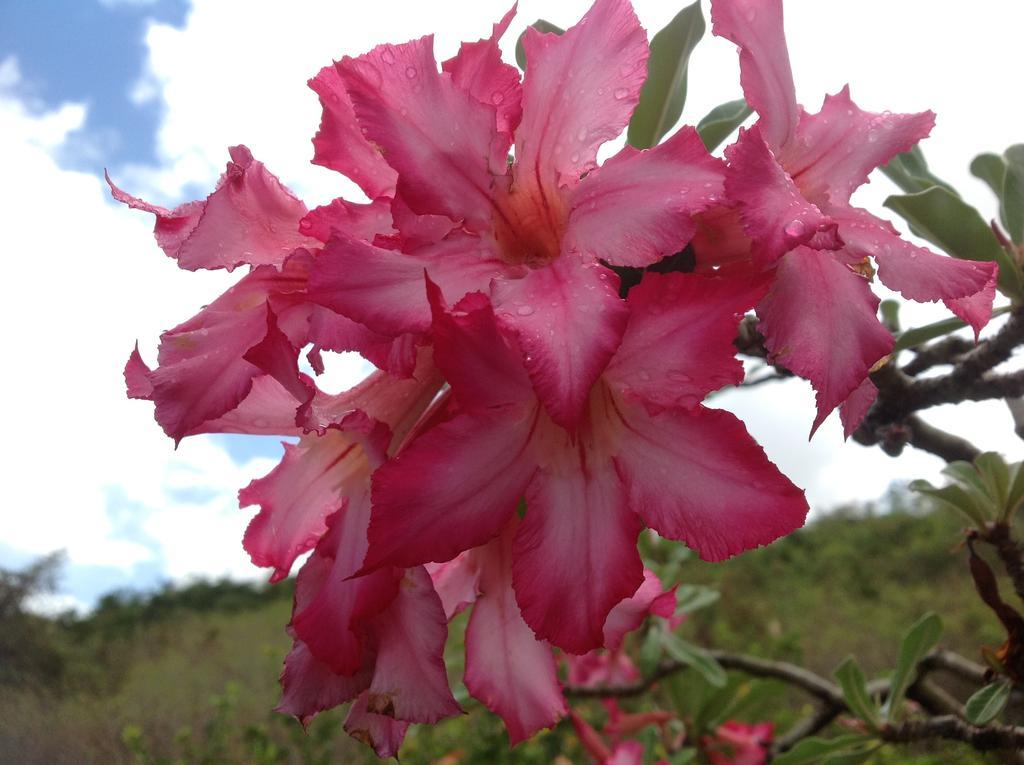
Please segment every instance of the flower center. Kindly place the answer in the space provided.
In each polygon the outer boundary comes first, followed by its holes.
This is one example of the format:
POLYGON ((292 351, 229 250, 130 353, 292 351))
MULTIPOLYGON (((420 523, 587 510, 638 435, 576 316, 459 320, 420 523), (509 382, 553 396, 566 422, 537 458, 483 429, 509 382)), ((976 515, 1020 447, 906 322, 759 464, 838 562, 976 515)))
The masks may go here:
POLYGON ((539 268, 550 264, 560 253, 562 236, 567 224, 568 210, 562 195, 556 190, 545 189, 538 183, 521 183, 518 178, 508 192, 496 198, 495 235, 504 259, 512 265, 525 265, 531 268, 539 268))

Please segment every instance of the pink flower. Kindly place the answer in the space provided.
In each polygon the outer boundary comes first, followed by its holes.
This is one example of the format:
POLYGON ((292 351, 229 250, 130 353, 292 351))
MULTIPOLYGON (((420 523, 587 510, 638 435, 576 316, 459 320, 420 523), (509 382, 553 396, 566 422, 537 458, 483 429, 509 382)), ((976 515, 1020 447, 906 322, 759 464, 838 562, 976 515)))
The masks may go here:
POLYGON ((645 266, 683 248, 695 230, 691 215, 722 199, 723 163, 709 156, 693 128, 685 128, 656 148, 641 153, 628 147, 598 168, 597 149, 626 126, 646 75, 647 40, 627 0, 598 0, 580 23, 559 37, 528 28, 524 43, 530 64, 522 84, 515 69, 501 62, 497 41, 512 18, 506 15, 489 39, 466 45, 438 71, 429 37, 401 45, 386 45, 322 71, 314 83, 325 105, 325 119, 317 140, 317 161, 356 177, 373 176, 363 187, 380 203, 390 196, 395 233, 369 238, 338 227, 313 266, 309 284, 312 299, 386 339, 421 335, 430 329, 432 315, 422 286, 424 269, 451 302, 477 290, 487 295, 499 324, 512 338, 541 404, 552 421, 571 430, 580 425, 594 384, 622 341, 627 311, 618 294, 617 278, 607 265, 645 266), (344 138, 372 142, 381 155, 355 152, 344 138), (383 172, 380 155, 393 173, 383 172))
POLYGON ((727 721, 716 730, 712 736, 705 736, 701 743, 710 765, 763 765, 767 760, 768 749, 773 737, 773 724, 769 722, 753 724, 747 724, 735 721, 727 721))
MULTIPOLYGON (((851 102, 848 88, 826 98, 820 112, 811 116, 797 105, 783 29, 781 0, 713 0, 714 31, 740 46, 741 79, 747 100, 759 115, 759 121, 726 150, 729 166, 725 188, 752 243, 751 266, 775 273, 774 285, 757 309, 771 358, 811 382, 817 393, 818 412, 811 434, 834 408, 840 405, 846 435, 853 433, 877 393, 867 377, 869 369, 893 349, 892 337, 876 318, 878 299, 870 292, 868 258, 874 259, 881 281, 907 298, 919 301, 941 300, 978 332, 990 319, 997 265, 944 257, 901 239, 891 224, 849 204, 851 193, 868 179, 869 172, 928 136, 935 117, 929 112, 917 114, 868 113, 851 102)), ((715 259, 713 247, 700 255, 715 259)))
POLYGON ((485 296, 473 293, 448 312, 432 284, 434 357, 453 390, 454 406, 449 416, 422 430, 398 455, 375 473, 368 553, 363 571, 384 565, 403 567, 450 559, 497 536, 513 516, 522 496, 528 509, 512 543, 512 583, 523 618, 538 637, 575 654, 603 645, 606 619, 613 606, 634 593, 644 580, 635 538, 645 524, 669 538, 683 540, 708 560, 719 560, 792 531, 803 523, 807 509, 803 494, 781 475, 732 414, 699 406, 707 392, 740 379, 743 371, 731 345, 739 316, 763 291, 753 282, 677 274, 649 276, 629 294, 627 324, 618 350, 592 391, 575 437, 551 421, 531 385, 509 331, 500 323, 485 296))

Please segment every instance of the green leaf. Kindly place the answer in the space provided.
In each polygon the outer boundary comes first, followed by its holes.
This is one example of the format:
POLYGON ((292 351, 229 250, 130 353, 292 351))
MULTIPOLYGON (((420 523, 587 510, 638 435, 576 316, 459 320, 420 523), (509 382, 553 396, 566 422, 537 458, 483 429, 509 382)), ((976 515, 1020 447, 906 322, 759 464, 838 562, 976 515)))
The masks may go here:
POLYGON ((945 188, 933 187, 928 190, 912 194, 890 196, 884 204, 904 218, 914 233, 926 239, 955 257, 977 261, 995 261, 999 263, 999 285, 1004 294, 1016 299, 1024 297, 1024 282, 1020 267, 1008 254, 978 211, 945 188))
POLYGON ((681 11, 651 39, 647 78, 641 90, 639 101, 628 126, 627 141, 634 148, 645 149, 656 145, 679 119, 686 99, 688 63, 691 54, 703 35, 706 27, 698 0, 681 11))
POLYGON ((803 739, 791 749, 779 755, 772 760, 773 765, 817 765, 822 762, 823 757, 861 747, 872 739, 859 734, 848 734, 832 739, 826 739, 811 737, 803 739))
POLYGON ((822 765, 858 765, 868 760, 881 746, 880 744, 857 750, 837 753, 829 756, 822 760, 822 765))
POLYGON ((718 601, 721 593, 712 588, 699 585, 680 585, 676 590, 677 602, 676 613, 690 614, 700 609, 708 606, 718 601))
POLYGON ((681 639, 669 632, 663 632, 662 645, 666 653, 675 660, 690 667, 696 671, 711 685, 717 687, 722 687, 726 684, 727 676, 720 664, 704 649, 681 639))
POLYGON ((1010 483, 1009 469, 1005 461, 997 452, 986 452, 975 458, 975 464, 983 482, 986 494, 992 501, 997 514, 1001 513, 1006 506, 1008 498, 1010 483))
POLYGON ((1001 218, 1013 242, 1018 245, 1024 244, 1024 144, 1018 144, 1008 148, 1004 154, 1007 168, 1003 184, 1001 199, 1001 218))
POLYGON ((716 148, 738 128, 753 112, 745 100, 741 98, 721 104, 713 109, 698 122, 696 129, 709 153, 716 148))
POLYGON ((930 172, 923 153, 917 144, 912 149, 897 155, 887 164, 879 169, 900 188, 905 192, 912 194, 937 186, 947 190, 955 195, 959 196, 953 187, 930 172))
POLYGON ((1003 520, 1008 520, 1011 516, 1018 508, 1024 500, 1024 462, 1010 465, 1011 479, 1011 483, 1008 495, 1006 513, 1003 520))
POLYGON ((982 688, 973 694, 967 701, 965 707, 965 715, 968 721, 976 725, 985 725, 996 717, 1004 708, 1010 696, 1012 689, 1012 685, 1007 679, 1001 679, 982 688))
POLYGON ((893 719, 898 711, 907 689, 915 678, 918 664, 937 643, 943 630, 941 619, 935 613, 928 613, 912 626, 905 635, 901 644, 897 665, 892 675, 889 695, 882 709, 882 715, 888 720, 893 719))
POLYGON ((641 673, 645 677, 651 676, 657 668, 661 660, 663 652, 662 647, 662 639, 659 628, 653 626, 648 629, 640 648, 638 659, 638 667, 641 673))
MULTIPOLYGON (((526 33, 526 29, 517 40, 515 48, 515 58, 519 68, 525 71, 527 64, 525 50, 523 43, 523 39, 526 33)), ((539 19, 529 26, 539 31, 545 33, 563 34, 565 30, 543 19, 539 19)))
POLYGON ((698 752, 695 748, 686 748, 674 753, 669 761, 670 765, 686 765, 692 762, 696 759, 698 752))
POLYGON ((877 705, 870 697, 867 690, 867 681, 861 669, 854 658, 850 656, 845 659, 833 673, 839 681, 844 697, 852 713, 865 722, 873 729, 878 727, 879 722, 877 705))
POLYGON ((970 164, 970 173, 986 183, 1001 203, 1002 199, 1003 185, 1006 173, 1006 164, 1002 156, 992 153, 984 153, 975 157, 970 164))
POLYGON ((880 311, 883 323, 890 331, 895 334, 900 332, 900 327, 899 312, 901 304, 898 300, 891 299, 887 299, 880 302, 880 311))
MULTIPOLYGON (((893 353, 917 347, 935 339, 967 327, 966 323, 956 318, 949 318, 920 327, 909 329, 897 335, 893 353)), ((1007 313, 1010 309, 1007 305, 992 311, 992 318, 1007 313)))

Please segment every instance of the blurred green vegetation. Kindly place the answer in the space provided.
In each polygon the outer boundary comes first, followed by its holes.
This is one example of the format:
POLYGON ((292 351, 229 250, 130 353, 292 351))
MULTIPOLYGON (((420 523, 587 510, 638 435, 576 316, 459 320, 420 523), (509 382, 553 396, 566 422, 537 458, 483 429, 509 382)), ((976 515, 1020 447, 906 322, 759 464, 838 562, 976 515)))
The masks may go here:
MULTIPOLYGON (((341 731, 343 714, 337 710, 319 716, 305 733, 295 721, 272 712, 278 693, 277 678, 289 641, 283 629, 290 615, 290 583, 269 588, 224 581, 165 587, 152 594, 113 593, 86 617, 39 618, 21 607, 28 596, 51 587, 58 562, 51 559, 21 573, 5 572, 0 580, 0 761, 31 765, 165 765, 370 763, 376 759, 341 731)), ((1000 625, 972 591, 958 519, 895 494, 880 505, 838 510, 774 545, 719 564, 706 564, 668 542, 644 540, 645 554, 667 583, 705 584, 721 591, 720 600, 688 617, 676 632, 690 642, 801 663, 828 677, 845 656, 855 654, 869 676, 882 676, 893 667, 901 635, 924 611, 937 611, 947 627, 941 644, 978 660, 980 646, 1003 642, 1000 625)), ((413 725, 400 755, 403 763, 543 764, 587 762, 567 721, 510 751, 501 721, 467 697, 460 682, 462 617, 453 624, 448 656, 455 692, 468 714, 431 728, 413 725)), ((677 708, 691 732, 727 719, 774 720, 778 733, 812 709, 807 698, 778 684, 732 675, 725 693, 712 688, 691 671, 661 684, 652 695, 624 705, 627 709, 677 708)), ((877 765, 997 762, 941 743, 929 749, 886 749, 872 760, 877 765)), ((577 706, 600 729, 605 711, 597 701, 577 706)), ((657 730, 642 733, 657 750, 657 730)), ((643 635, 633 636, 634 651, 643 635)))

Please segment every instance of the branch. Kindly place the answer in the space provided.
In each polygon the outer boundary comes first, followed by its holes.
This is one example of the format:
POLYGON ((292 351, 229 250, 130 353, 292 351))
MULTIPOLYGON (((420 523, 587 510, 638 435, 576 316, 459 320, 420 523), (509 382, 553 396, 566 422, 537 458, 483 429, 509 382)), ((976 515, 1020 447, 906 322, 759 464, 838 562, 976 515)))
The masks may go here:
POLYGON ((897 725, 887 726, 879 731, 879 738, 892 743, 907 743, 938 738, 966 743, 977 751, 1014 750, 1024 749, 1024 728, 1006 725, 989 725, 982 727, 972 725, 953 715, 944 715, 922 720, 909 720, 897 725))
POLYGON ((973 343, 958 335, 950 335, 944 338, 917 349, 915 358, 903 367, 901 371, 910 376, 916 376, 934 367, 954 363, 975 347, 973 343))
POLYGON ((947 462, 958 461, 972 462, 975 458, 981 454, 981 450, 962 437, 949 433, 927 423, 914 414, 906 419, 906 424, 909 428, 909 442, 912 446, 940 457, 947 462))
POLYGON ((1011 579, 1015 592, 1024 601, 1024 549, 1012 537, 1010 526, 1006 523, 994 523, 981 538, 993 546, 1011 579))

